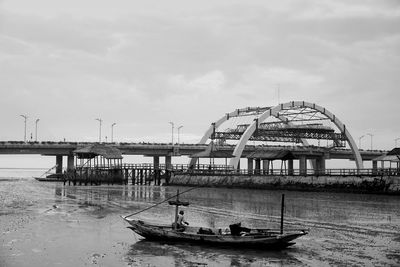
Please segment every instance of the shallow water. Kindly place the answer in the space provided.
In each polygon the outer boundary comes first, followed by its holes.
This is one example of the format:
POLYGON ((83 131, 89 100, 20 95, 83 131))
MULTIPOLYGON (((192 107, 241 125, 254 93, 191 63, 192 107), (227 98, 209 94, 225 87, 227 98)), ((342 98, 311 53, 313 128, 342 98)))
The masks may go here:
MULTIPOLYGON (((226 227, 235 221, 249 227, 279 228, 281 194, 285 193, 285 229, 294 228, 309 228, 311 233, 298 239, 294 247, 281 251, 266 251, 250 249, 233 249, 209 247, 186 244, 173 244, 146 241, 131 231, 119 216, 134 213, 173 196, 178 188, 182 192, 190 188, 183 187, 119 186, 64 186, 58 183, 40 183, 31 178, 0 178, 0 233, 1 239, 0 266, 269 266, 327 266, 332 265, 369 266, 400 266, 400 197, 394 196, 328 193, 233 189, 199 188, 183 194, 182 199, 191 201, 191 205, 185 209, 186 219, 193 225, 202 225, 210 227, 226 227)), ((174 207, 162 204, 137 215, 140 218, 169 224, 173 220, 174 207)))

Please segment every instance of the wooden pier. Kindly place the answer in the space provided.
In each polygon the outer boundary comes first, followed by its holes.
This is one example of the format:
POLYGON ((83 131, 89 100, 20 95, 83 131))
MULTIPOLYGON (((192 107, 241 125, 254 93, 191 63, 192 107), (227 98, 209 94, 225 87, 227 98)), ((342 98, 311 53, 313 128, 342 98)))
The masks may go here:
POLYGON ((172 171, 162 166, 156 167, 152 164, 123 164, 119 165, 105 166, 79 167, 72 171, 65 172, 63 178, 64 184, 75 185, 89 185, 112 184, 127 184, 129 183, 133 185, 157 185, 168 184, 171 173, 172 171))

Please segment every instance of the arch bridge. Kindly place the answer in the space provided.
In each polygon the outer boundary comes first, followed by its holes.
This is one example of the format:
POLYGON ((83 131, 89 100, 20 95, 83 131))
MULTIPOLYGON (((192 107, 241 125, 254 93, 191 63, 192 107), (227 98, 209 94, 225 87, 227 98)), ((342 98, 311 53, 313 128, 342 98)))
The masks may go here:
MULTIPOLYGON (((212 146, 216 144, 225 144, 229 142, 236 142, 229 164, 233 168, 238 168, 240 163, 241 158, 246 145, 250 141, 260 143, 261 148, 264 142, 273 143, 292 143, 294 146, 301 145, 305 147, 321 148, 328 152, 335 148, 344 148, 348 146, 351 150, 356 166, 358 170, 363 169, 363 164, 359 149, 345 124, 334 114, 326 108, 316 104, 303 101, 293 101, 270 107, 249 107, 241 109, 237 109, 224 115, 210 126, 198 144, 205 144, 209 141, 212 146), (321 147, 321 142, 327 144, 321 147), (241 120, 238 118, 247 118, 241 120)), ((325 157, 321 156, 309 161, 314 169, 325 169, 325 157)), ((262 152, 254 155, 256 161, 256 165, 260 165, 260 160, 265 160, 264 164, 271 159, 271 153, 262 152)), ((307 167, 307 157, 303 155, 299 159, 299 169, 304 171, 307 167)), ((189 164, 194 167, 199 157, 193 156, 189 164)), ((252 166, 253 158, 247 156, 249 165, 252 166)), ((293 157, 289 161, 289 169, 293 167, 293 157)))

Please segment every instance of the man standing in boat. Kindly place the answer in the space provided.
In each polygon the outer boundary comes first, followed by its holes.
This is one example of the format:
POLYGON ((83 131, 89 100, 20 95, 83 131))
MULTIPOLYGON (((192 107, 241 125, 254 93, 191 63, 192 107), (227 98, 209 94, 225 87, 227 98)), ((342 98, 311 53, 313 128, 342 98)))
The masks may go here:
POLYGON ((184 216, 184 212, 185 211, 181 210, 178 215, 177 218, 177 229, 184 231, 183 230, 187 227, 185 226, 190 224, 185 220, 184 216))

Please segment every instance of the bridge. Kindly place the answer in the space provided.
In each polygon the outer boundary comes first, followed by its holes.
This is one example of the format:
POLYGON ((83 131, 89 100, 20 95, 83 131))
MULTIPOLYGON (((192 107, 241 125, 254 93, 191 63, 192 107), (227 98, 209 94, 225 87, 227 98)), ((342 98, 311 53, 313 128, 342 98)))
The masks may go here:
MULTIPOLYGON (((67 157, 67 169, 73 169, 75 164, 74 155, 74 151, 78 149, 100 143, 96 142, 57 142, 49 141, 33 142, 11 141, 0 141, 0 154, 34 154, 46 156, 55 156, 58 168, 57 172, 61 172, 61 168, 63 165, 63 157, 67 157)), ((211 146, 207 144, 184 144, 158 143, 106 143, 106 145, 112 146, 118 149, 125 155, 139 155, 153 157, 153 164, 160 164, 160 157, 164 157, 166 166, 171 165, 172 157, 189 156, 189 157, 205 151, 211 146)), ((331 149, 312 146, 292 146, 266 145, 262 146, 246 145, 242 154, 242 158, 247 158, 248 163, 255 159, 257 165, 258 160, 255 156, 262 157, 273 152, 290 151, 295 158, 314 159, 320 158, 329 159, 344 159, 355 160, 350 149, 339 148, 331 149)), ((213 156, 220 158, 225 158, 229 159, 233 154, 235 147, 234 145, 225 144, 217 146, 213 156)), ((363 161, 371 161, 388 151, 379 150, 360 150, 363 161)))
MULTIPOLYGON (((300 173, 307 173, 307 161, 312 169, 325 171, 325 160, 334 159, 343 159, 354 160, 357 170, 363 169, 363 161, 372 161, 373 168, 377 169, 377 157, 384 155, 388 151, 376 150, 360 150, 356 145, 346 125, 340 121, 338 117, 324 107, 304 101, 292 101, 272 107, 249 107, 235 110, 224 115, 210 125, 198 144, 138 143, 104 143, 102 144, 119 149, 123 155, 140 155, 152 157, 154 166, 160 166, 160 157, 165 157, 165 166, 171 166, 172 157, 183 156, 189 156, 191 159, 188 166, 193 169, 200 158, 210 158, 210 166, 215 158, 225 158, 227 167, 239 170, 241 159, 247 159, 247 170, 268 170, 272 161, 279 160, 288 164, 288 169, 293 170, 294 160, 298 160, 300 173)), ((0 144, 0 154, 38 154, 56 157, 57 172, 62 172, 63 156, 67 157, 67 169, 72 170, 76 164, 74 151, 83 147, 100 143, 74 142, 54 142, 48 141, 34 142, 4 141, 0 144)))

